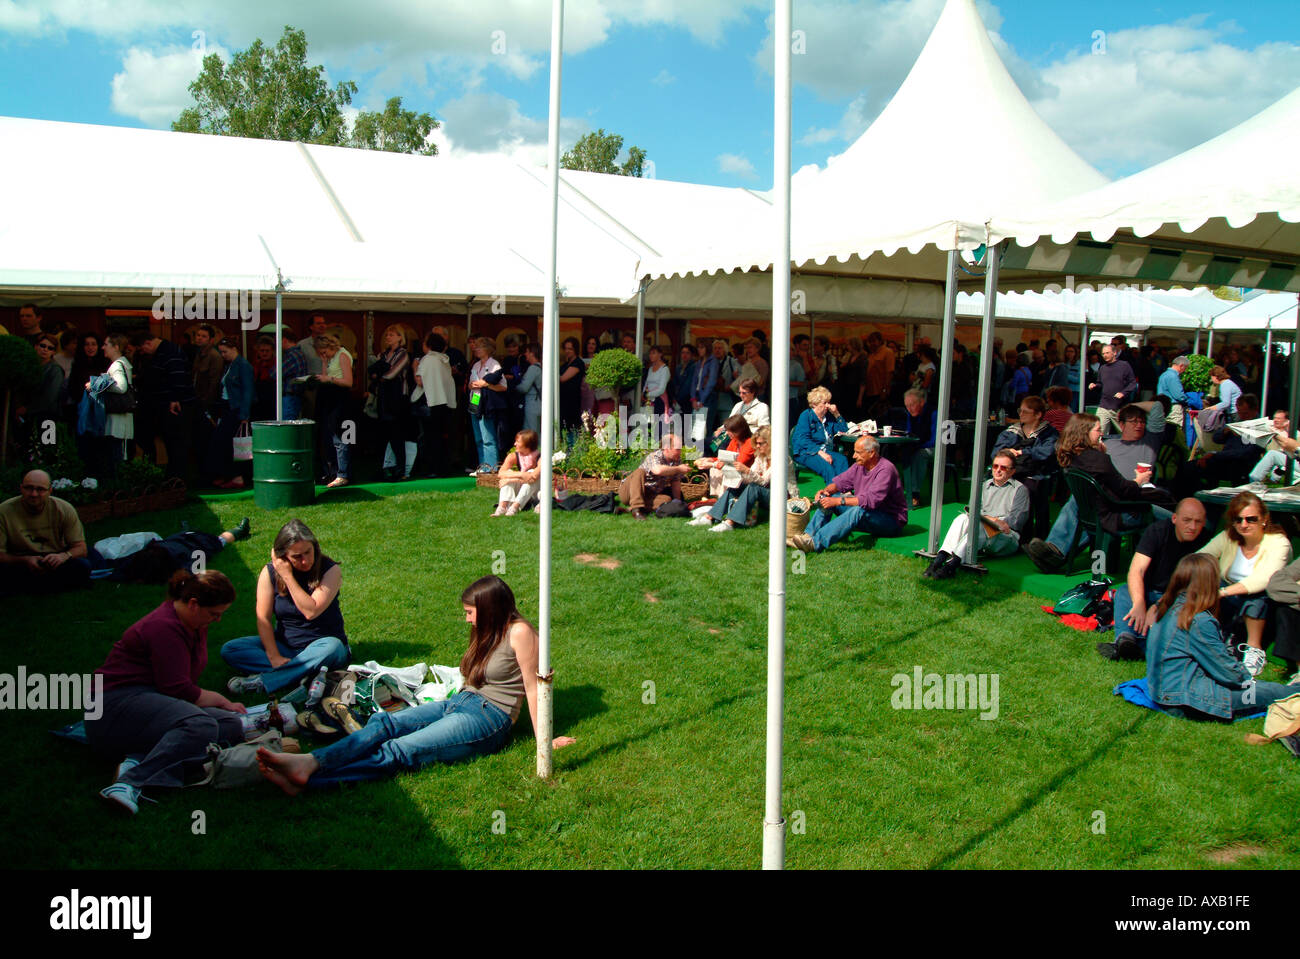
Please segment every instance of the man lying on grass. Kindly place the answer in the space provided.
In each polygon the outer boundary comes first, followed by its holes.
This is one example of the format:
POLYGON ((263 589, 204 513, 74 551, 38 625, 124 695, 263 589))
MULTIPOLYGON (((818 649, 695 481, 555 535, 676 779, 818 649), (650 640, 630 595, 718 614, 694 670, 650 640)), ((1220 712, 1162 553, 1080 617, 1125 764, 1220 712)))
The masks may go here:
MULTIPOLYGON (((511 588, 496 575, 475 580, 462 594, 461 600, 470 630, 470 644, 459 665, 466 685, 452 698, 390 713, 381 710, 373 714, 363 729, 311 754, 275 753, 259 748, 258 763, 263 776, 291 796, 307 787, 381 778, 438 762, 454 762, 500 751, 507 745, 523 699, 526 695, 534 730, 537 726, 537 690, 538 641, 535 629, 519 614, 511 588)), ((555 737, 551 747, 560 748, 576 741, 569 737, 555 737)))

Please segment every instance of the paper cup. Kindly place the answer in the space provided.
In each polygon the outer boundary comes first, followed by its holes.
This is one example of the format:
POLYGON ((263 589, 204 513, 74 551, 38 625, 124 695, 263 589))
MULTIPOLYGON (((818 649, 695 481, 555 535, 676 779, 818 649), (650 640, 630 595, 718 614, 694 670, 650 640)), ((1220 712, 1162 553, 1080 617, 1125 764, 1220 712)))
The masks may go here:
POLYGON ((885 437, 890 437, 892 434, 892 426, 884 426, 881 434, 885 437))

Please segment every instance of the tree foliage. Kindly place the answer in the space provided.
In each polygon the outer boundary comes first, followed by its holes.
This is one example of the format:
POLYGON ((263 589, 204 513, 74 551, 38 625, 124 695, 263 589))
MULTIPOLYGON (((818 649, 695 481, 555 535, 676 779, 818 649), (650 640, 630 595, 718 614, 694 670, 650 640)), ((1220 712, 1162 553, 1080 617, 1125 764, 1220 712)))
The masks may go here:
POLYGON ((216 53, 205 56, 200 74, 188 88, 196 104, 184 110, 172 125, 174 131, 280 140, 430 155, 436 153, 436 146, 425 144, 429 133, 440 125, 431 115, 402 109, 401 97, 389 99, 383 112, 361 111, 350 134, 343 109, 358 91, 356 82, 345 81, 329 87, 323 65, 308 65, 306 34, 287 25, 275 48, 268 48, 259 37, 248 49, 236 52, 228 65, 216 53))
POLYGON ((565 169, 639 177, 643 176, 646 152, 637 146, 629 147, 627 160, 620 166, 616 161, 622 149, 623 137, 612 133, 608 134, 601 128, 580 138, 571 150, 565 153, 561 159, 561 167, 565 169))
POLYGON ((401 153, 413 153, 431 156, 437 154, 437 145, 427 142, 430 133, 441 125, 429 114, 402 109, 402 101, 400 96, 388 99, 383 112, 361 112, 355 122, 350 145, 360 148, 401 153))

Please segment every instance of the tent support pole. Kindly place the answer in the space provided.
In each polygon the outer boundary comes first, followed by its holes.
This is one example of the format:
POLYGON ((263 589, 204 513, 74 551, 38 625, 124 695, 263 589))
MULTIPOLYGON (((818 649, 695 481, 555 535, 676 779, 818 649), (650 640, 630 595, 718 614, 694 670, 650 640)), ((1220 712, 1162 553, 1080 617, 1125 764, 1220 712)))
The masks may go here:
MULTIPOLYGON (((774 0, 774 37, 787 39, 775 43, 774 96, 774 197, 779 226, 773 253, 771 374, 783 394, 789 381, 790 362, 791 292, 790 192, 791 188, 791 58, 792 0, 774 0)), ((785 855, 785 825, 782 790, 783 776, 786 562, 784 522, 768 522, 768 627, 765 813, 763 825, 762 869, 783 870, 785 855)), ((780 401, 771 403, 772 433, 772 464, 771 487, 779 502, 784 502, 788 478, 789 434, 789 403, 780 401)))
MULTIPOLYGON (((546 376, 542 385, 542 431, 540 457, 543 478, 540 491, 538 653, 537 680, 536 766, 538 778, 549 779, 553 771, 552 741, 553 721, 551 650, 551 567, 553 479, 552 466, 555 442, 554 422, 558 403, 554 377, 546 376)), ((564 0, 552 0, 552 23, 549 122, 550 227, 548 257, 548 275, 543 321, 543 356, 552 368, 556 367, 558 328, 557 278, 562 48, 564 0)))
MULTIPOLYGON (((1297 331, 1293 341, 1292 351, 1289 358, 1289 370, 1291 375, 1288 402, 1288 409, 1293 431, 1300 422, 1300 297, 1297 299, 1297 331)), ((1289 486, 1293 483, 1295 461, 1291 457, 1287 457, 1286 476, 1285 485, 1289 486)))
POLYGON ((285 288, 282 276, 277 268, 276 303, 276 352, 275 367, 276 385, 275 420, 279 423, 283 418, 283 373, 282 368, 283 334, 282 296, 285 288))
POLYGON ((642 359, 643 343, 645 327, 645 286, 644 282, 638 290, 636 309, 636 335, 635 353, 638 359, 642 359))
POLYGON ((660 346, 662 356, 662 348, 660 345, 660 332, 659 311, 656 307, 654 311, 654 346, 660 346))
POLYGON ((1201 329, 1198 323, 1193 350, 1195 354, 1200 355, 1201 333, 1201 329))
POLYGON ((1266 330, 1265 347, 1265 357, 1261 390, 1262 397, 1260 415, 1265 416, 1270 415, 1269 396, 1269 390, 1272 355, 1272 320, 1270 319, 1266 330))
POLYGON ((954 350, 952 346, 956 323, 957 263, 958 251, 948 251, 943 328, 941 344, 938 399, 935 407, 940 414, 936 418, 936 434, 933 450, 932 488, 928 545, 928 553, 932 555, 937 551, 942 533, 943 490, 947 455, 946 437, 956 434, 948 422, 951 400, 952 362, 954 350))
POLYGON ((471 296, 466 302, 465 307, 466 339, 466 345, 468 350, 472 329, 472 303, 475 298, 471 296))
MULTIPOLYGON (((983 472, 983 458, 988 426, 986 416, 976 416, 972 456, 972 471, 969 510, 970 519, 965 562, 969 565, 975 565, 979 546, 978 539, 983 472)), ((1000 244, 989 247, 986 277, 985 304, 981 343, 991 344, 994 333, 1000 264, 1000 244)), ((992 359, 989 350, 982 346, 979 372, 980 410, 987 401, 992 359)))
POLYGON ((1089 335, 1089 328, 1086 316, 1085 317, 1081 337, 1079 352, 1080 374, 1079 380, 1080 386, 1077 413, 1086 412, 1088 360, 1087 347, 1089 335))

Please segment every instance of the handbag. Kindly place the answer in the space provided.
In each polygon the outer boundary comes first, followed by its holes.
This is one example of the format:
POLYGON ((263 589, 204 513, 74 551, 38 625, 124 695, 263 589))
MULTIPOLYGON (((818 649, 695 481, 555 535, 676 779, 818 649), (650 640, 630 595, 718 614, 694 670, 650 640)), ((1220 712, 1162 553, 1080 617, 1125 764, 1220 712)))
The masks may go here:
POLYGON ((232 457, 235 462, 253 460, 251 429, 247 423, 241 423, 232 439, 232 457))
POLYGON ((126 390, 121 393, 111 390, 104 390, 99 394, 106 412, 110 414, 121 414, 132 413, 138 408, 138 398, 133 385, 133 380, 128 374, 126 390))

